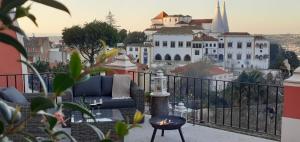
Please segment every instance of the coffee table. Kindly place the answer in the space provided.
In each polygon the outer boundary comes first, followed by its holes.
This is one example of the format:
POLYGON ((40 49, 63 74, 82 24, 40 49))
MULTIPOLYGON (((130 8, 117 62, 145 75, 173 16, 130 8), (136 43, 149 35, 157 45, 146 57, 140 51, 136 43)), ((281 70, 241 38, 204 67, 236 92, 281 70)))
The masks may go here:
POLYGON ((113 141, 122 142, 125 140, 121 139, 120 141, 117 136, 114 127, 117 121, 124 121, 124 119, 119 109, 99 109, 97 110, 93 110, 95 115, 96 111, 100 111, 100 115, 96 115, 96 122, 94 122, 90 119, 84 119, 82 113, 77 111, 72 112, 71 127, 71 134, 77 141, 82 142, 99 142, 98 138, 95 132, 88 126, 84 123, 88 123, 93 125, 100 129, 104 134, 107 134, 107 132, 111 131, 110 135, 113 141))

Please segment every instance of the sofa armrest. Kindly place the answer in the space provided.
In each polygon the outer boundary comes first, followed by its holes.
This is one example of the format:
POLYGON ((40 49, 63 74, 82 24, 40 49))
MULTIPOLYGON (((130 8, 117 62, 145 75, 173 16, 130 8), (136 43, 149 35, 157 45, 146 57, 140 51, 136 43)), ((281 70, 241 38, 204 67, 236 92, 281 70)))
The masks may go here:
POLYGON ((142 112, 143 113, 145 108, 144 101, 144 90, 138 87, 136 83, 132 82, 131 81, 130 94, 131 96, 135 102, 138 110, 142 112))

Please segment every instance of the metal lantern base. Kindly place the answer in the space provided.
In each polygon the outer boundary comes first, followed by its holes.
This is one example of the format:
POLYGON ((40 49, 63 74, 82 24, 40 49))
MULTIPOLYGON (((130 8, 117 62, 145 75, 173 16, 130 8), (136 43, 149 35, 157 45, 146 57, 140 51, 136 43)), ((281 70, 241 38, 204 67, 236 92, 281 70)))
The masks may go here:
POLYGON ((169 113, 169 108, 168 103, 169 105, 168 101, 170 94, 166 92, 167 93, 151 93, 151 111, 150 109, 151 115, 152 117, 161 116, 167 116, 169 113))

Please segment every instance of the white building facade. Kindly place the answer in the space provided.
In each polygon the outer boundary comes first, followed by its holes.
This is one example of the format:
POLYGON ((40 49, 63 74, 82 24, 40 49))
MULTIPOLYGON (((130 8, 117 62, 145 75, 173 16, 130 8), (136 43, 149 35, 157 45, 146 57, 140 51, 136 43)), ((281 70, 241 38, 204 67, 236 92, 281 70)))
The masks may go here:
POLYGON ((150 61, 150 65, 155 64, 186 64, 196 62, 202 60, 210 60, 227 69, 237 70, 254 69, 268 69, 270 60, 270 42, 262 36, 251 35, 246 32, 229 32, 229 27, 225 4, 225 0, 221 9, 218 1, 216 7, 214 19, 194 19, 188 15, 169 15, 165 12, 162 12, 151 20, 152 26, 144 31, 147 36, 147 42, 152 44, 151 50, 151 54, 145 53, 143 50, 136 47, 130 46, 127 47, 127 53, 138 59, 142 58, 142 55, 146 54, 150 61))

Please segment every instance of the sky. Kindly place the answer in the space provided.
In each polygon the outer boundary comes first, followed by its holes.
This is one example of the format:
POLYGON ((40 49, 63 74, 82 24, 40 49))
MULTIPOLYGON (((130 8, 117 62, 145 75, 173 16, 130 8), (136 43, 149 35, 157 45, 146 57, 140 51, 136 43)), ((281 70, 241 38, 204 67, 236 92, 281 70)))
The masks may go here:
MULTIPOLYGON (((110 10, 115 16, 118 25, 129 31, 142 31, 150 26, 151 22, 150 20, 162 11, 164 11, 171 15, 176 14, 191 15, 193 18, 198 19, 213 18, 216 0, 58 0, 68 7, 71 13, 71 16, 63 12, 35 3, 28 3, 32 5, 32 13, 36 16, 39 26, 37 27, 29 20, 25 18, 19 20, 19 24, 30 37, 33 34, 43 36, 61 35, 62 30, 66 27, 70 27, 73 25, 82 25, 87 22, 91 22, 95 19, 103 21, 110 10)), ((226 0, 227 12, 230 30, 232 32, 248 32, 254 34, 300 34, 300 0, 226 0)), ((224 0, 220 0, 221 3, 224 0)))

